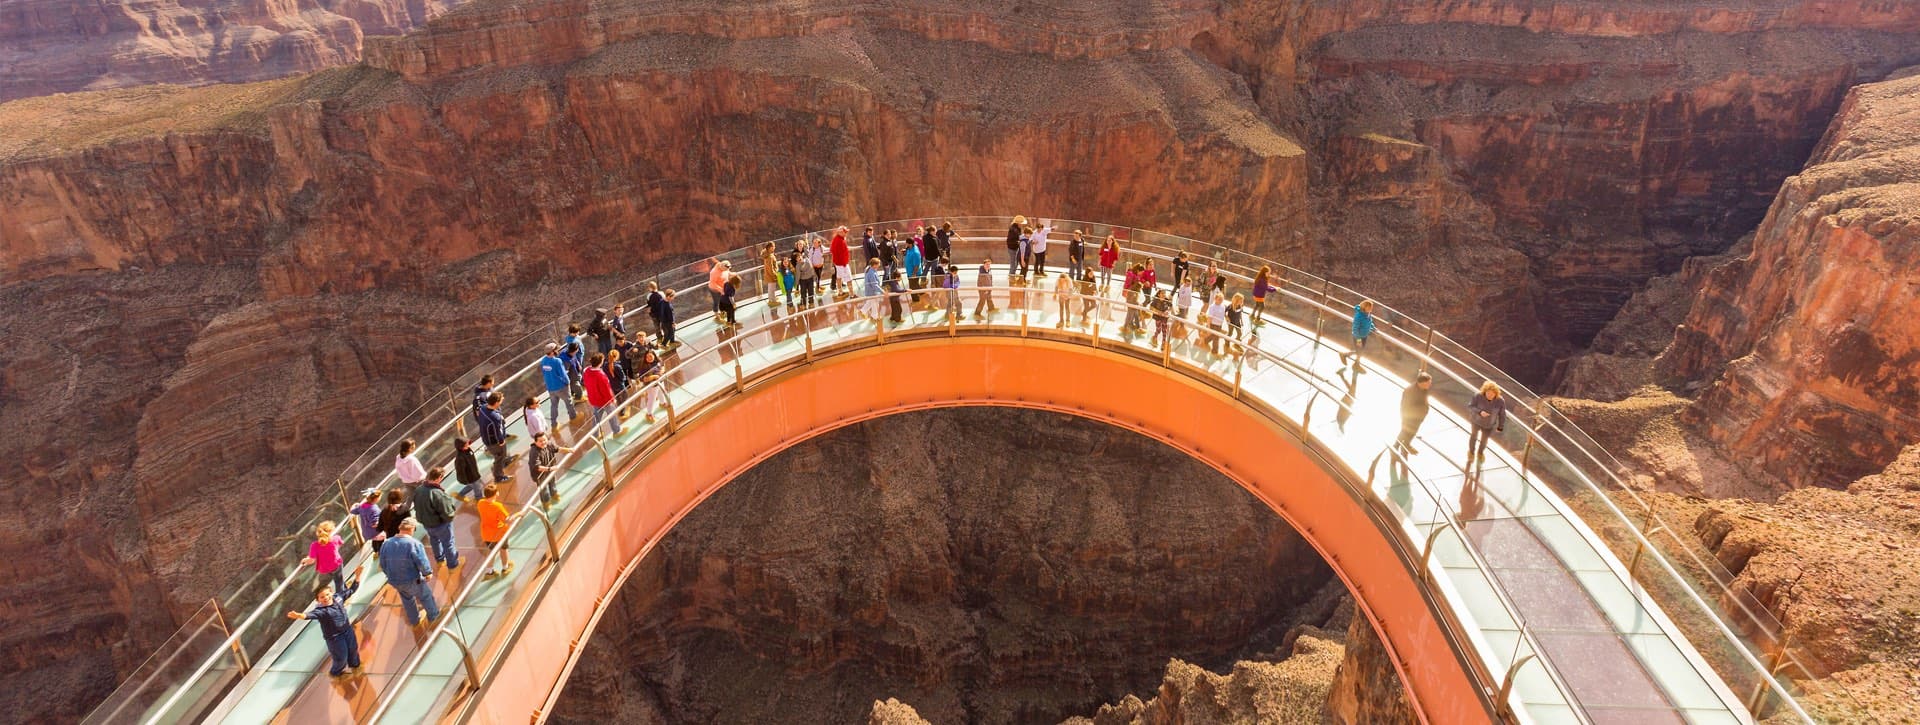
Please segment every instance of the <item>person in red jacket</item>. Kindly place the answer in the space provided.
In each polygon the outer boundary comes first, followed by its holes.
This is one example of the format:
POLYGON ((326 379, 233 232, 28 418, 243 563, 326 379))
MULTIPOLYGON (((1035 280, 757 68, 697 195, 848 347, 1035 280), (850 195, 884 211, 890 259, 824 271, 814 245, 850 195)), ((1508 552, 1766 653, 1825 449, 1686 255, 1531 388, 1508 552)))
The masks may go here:
POLYGON ((841 225, 835 232, 830 242, 830 256, 834 271, 832 285, 837 294, 843 295, 851 293, 850 251, 847 240, 848 228, 841 225))
POLYGON ((610 380, 603 368, 604 356, 595 352, 589 359, 589 365, 582 373, 582 381, 588 402, 592 406, 594 423, 596 429, 604 419, 607 422, 612 435, 619 435, 622 431, 621 424, 618 416, 613 414, 615 399, 610 380))

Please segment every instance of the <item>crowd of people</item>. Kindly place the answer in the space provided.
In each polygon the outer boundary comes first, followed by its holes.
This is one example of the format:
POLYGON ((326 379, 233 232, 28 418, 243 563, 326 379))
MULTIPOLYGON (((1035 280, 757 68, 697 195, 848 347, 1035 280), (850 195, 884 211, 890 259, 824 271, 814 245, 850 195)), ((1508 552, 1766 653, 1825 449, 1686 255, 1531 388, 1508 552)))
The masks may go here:
MULTIPOLYGON (((575 450, 559 443, 560 426, 586 424, 590 432, 619 435, 623 419, 638 413, 650 424, 664 401, 664 359, 678 349, 676 292, 653 281, 645 286, 645 309, 652 331, 628 330, 624 306, 596 310, 586 325, 570 324, 536 362, 547 405, 528 395, 517 405, 529 443, 512 453, 505 396, 488 374, 472 390, 470 414, 477 437, 455 436, 452 461, 458 492, 445 488, 446 469, 421 463, 416 440, 400 441, 392 461, 396 487, 368 490, 350 513, 413 626, 431 625, 442 614, 430 584, 436 570, 456 571, 462 566, 454 515, 462 504, 474 505, 483 549, 494 549, 517 519, 503 500, 513 465, 525 458, 533 496, 547 509, 560 500, 556 482, 561 456, 575 450), (474 444, 485 451, 492 467, 483 478, 474 444)), ((1161 286, 1155 259, 1126 260, 1114 234, 1092 239, 1081 228, 1064 233, 1065 266, 1049 271, 1048 254, 1061 244, 1051 223, 1015 217, 1005 234, 1007 285, 996 285, 993 259, 981 259, 973 270, 977 299, 971 315, 978 320, 998 310, 995 288, 1008 288, 1010 306, 1026 306, 1025 289, 1052 289, 1061 326, 1091 324, 1117 281, 1125 305, 1122 334, 1149 336, 1151 346, 1184 344, 1216 356, 1238 354, 1256 339, 1280 283, 1269 266, 1258 269, 1245 292, 1228 290, 1229 278, 1213 259, 1196 266, 1185 251, 1169 259, 1169 285, 1161 286)), ((801 309, 855 297, 867 318, 899 324, 910 306, 960 318, 963 269, 954 259, 955 230, 950 223, 917 227, 909 233, 867 227, 857 242, 863 256, 856 290, 851 229, 842 225, 826 238, 808 235, 785 250, 770 242, 759 248, 759 288, 769 306, 801 309)), ((289 611, 288 618, 317 621, 332 657, 331 675, 342 678, 360 672, 359 647, 343 605, 360 583, 346 571, 350 557, 333 523, 319 525, 303 565, 312 566, 322 581, 307 611, 289 611)), ((1491 434, 1503 430, 1508 407, 1499 386, 1487 381, 1469 403, 1468 472, 1482 465, 1491 434)), ((715 323, 723 330, 737 328, 741 277, 727 260, 714 259, 706 280, 715 323)), ((1402 429, 1391 447, 1402 456, 1419 454, 1412 443, 1429 410, 1430 375, 1422 371, 1404 390, 1401 402, 1402 429)), ((1340 353, 1342 365, 1361 375, 1368 341, 1381 325, 1373 300, 1353 306, 1350 351, 1340 353)), ((514 566, 503 547, 484 577, 510 572, 514 566)))

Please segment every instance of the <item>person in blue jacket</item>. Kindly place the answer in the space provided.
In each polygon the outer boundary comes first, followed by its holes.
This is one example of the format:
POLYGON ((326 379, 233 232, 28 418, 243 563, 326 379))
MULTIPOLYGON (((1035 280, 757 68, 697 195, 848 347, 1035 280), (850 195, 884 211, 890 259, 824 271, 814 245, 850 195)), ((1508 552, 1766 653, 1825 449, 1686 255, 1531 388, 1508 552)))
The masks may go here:
POLYGON ((569 379, 569 388, 573 402, 584 402, 584 390, 581 376, 584 366, 585 354, 581 327, 576 323, 570 323, 562 343, 561 354, 569 379))
POLYGON ((357 580, 338 592, 332 583, 322 584, 315 592, 315 607, 305 612, 289 611, 286 616, 292 620, 310 620, 318 624, 331 658, 330 676, 337 678, 361 671, 362 666, 355 629, 344 604, 358 586, 357 580))
POLYGON ((547 343, 546 354, 538 361, 545 389, 549 399, 549 420, 558 426, 562 421, 571 420, 576 416, 576 409, 569 390, 570 380, 565 362, 559 355, 559 343, 547 343), (560 418, 559 411, 563 402, 567 412, 567 418, 560 418))
POLYGON ((1343 364, 1351 358, 1356 373, 1363 372, 1362 359, 1367 341, 1376 329, 1376 320, 1373 314, 1376 305, 1374 301, 1369 299, 1361 302, 1354 307, 1351 332, 1352 336, 1352 351, 1339 354, 1343 364))
POLYGON ((421 625, 420 610, 424 606, 426 616, 424 622, 430 623, 439 619, 440 611, 428 580, 432 577, 432 563, 423 545, 414 536, 417 524, 412 518, 400 522, 397 535, 382 544, 379 562, 390 586, 399 594, 407 621, 414 626, 421 625))

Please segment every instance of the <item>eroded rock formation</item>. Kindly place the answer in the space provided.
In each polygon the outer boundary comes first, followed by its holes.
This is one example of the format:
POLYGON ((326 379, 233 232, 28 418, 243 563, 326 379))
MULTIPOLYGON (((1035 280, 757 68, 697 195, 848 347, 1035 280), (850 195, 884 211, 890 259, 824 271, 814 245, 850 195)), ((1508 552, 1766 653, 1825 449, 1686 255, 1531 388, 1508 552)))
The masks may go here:
POLYGON ((1920 440, 1920 327, 1913 324, 1912 311, 1920 308, 1920 140, 1920 75, 1855 88, 1805 171, 1787 181, 1747 253, 1712 270, 1659 368, 1666 374, 1707 384, 1683 417, 1735 457, 1752 462, 1755 469, 1792 485, 1838 487, 1887 465, 1902 448, 1920 440))
MULTIPOLYGON (((1325 618, 1318 596, 1334 577, 1314 551, 1266 507, 1229 480, 1170 449, 1125 431, 1060 415, 1003 409, 962 409, 897 415, 852 426, 778 454, 721 490, 684 520, 629 579, 585 651, 555 713, 556 722, 855 721, 868 716, 875 702, 895 697, 932 722, 1053 722, 1153 687, 1169 657, 1220 668, 1243 654, 1275 648, 1297 617, 1325 618)), ((1289 706, 1317 713, 1327 699, 1325 678, 1289 706)), ((1400 688, 1390 671, 1382 687, 1400 688)))
POLYGON ((420 26, 453 3, 449 0, 295 0, 291 2, 244 2, 237 0, 161 0, 153 2, 82 2, 78 0, 20 0, 0 9, 0 101, 47 94, 163 83, 243 82, 274 78, 353 62, 360 57, 363 36, 396 34, 420 26))

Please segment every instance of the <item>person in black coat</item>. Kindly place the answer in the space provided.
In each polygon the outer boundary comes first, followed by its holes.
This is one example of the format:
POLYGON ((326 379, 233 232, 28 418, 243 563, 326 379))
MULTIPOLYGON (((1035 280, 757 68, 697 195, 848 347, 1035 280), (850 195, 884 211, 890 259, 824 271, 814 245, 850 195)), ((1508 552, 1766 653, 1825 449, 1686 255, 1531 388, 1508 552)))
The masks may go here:
POLYGON ((1401 406, 1402 427, 1395 444, 1398 450, 1410 455, 1419 453, 1410 444, 1430 410, 1429 395, 1432 384, 1432 377, 1429 373, 1420 372, 1412 384, 1403 391, 1401 406))

